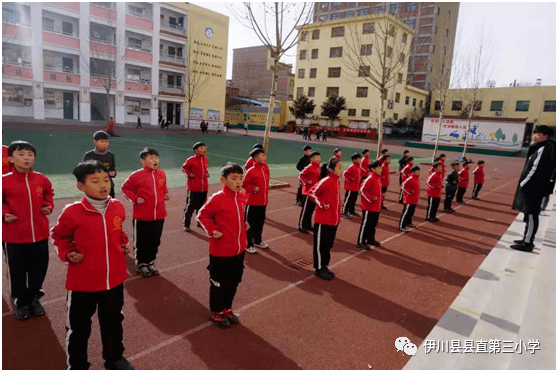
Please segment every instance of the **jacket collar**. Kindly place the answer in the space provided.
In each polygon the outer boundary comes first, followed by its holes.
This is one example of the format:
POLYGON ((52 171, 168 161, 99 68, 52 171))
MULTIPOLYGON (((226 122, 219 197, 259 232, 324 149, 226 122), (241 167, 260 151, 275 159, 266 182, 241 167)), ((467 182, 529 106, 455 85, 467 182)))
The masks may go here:
POLYGON ((319 163, 311 162, 310 164, 315 167, 320 168, 321 167, 319 163))
POLYGON ((17 171, 15 167, 13 167, 12 170, 12 174, 17 177, 20 178, 25 178, 26 174, 27 174, 31 175, 35 173, 34 172, 32 168, 29 172, 21 172, 17 171))
POLYGON ((417 179, 419 178, 419 176, 415 174, 411 174, 411 177, 417 179))
POLYGON ((371 172, 371 176, 375 178, 381 178, 381 174, 378 174, 374 172, 371 172))
POLYGON ((329 172, 328 175, 328 177, 335 179, 333 180, 338 180, 339 178, 339 176, 334 174, 335 173, 329 172))
POLYGON ((226 196, 235 198, 238 194, 239 193, 235 192, 225 185, 222 186, 222 191, 226 196))
MULTIPOLYGON (((101 213, 95 208, 94 208, 86 198, 85 195, 82 198, 81 203, 83 207, 87 210, 92 212, 101 213)), ((109 196, 109 201, 105 210, 105 212, 109 208, 112 201, 113 200, 111 196, 109 196)))
POLYGON ((153 169, 149 167, 146 165, 144 165, 142 169, 146 171, 147 172, 155 172, 156 170, 157 169, 153 169))
POLYGON ((201 158, 205 158, 207 156, 198 154, 195 153, 194 156, 197 157, 201 158))

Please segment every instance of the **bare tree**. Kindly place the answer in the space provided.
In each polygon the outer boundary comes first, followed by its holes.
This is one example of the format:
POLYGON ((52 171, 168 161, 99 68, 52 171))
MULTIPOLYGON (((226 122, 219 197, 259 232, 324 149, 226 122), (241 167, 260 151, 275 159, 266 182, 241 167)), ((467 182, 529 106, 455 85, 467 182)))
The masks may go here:
POLYGON ((238 20, 245 26, 253 30, 259 39, 269 50, 273 59, 273 72, 272 85, 268 112, 266 120, 266 127, 264 139, 264 150, 267 156, 268 151, 271 126, 276 97, 277 86, 277 82, 279 71, 279 62, 282 56, 289 50, 297 45, 299 32, 304 32, 304 25, 308 24, 311 20, 314 3, 288 3, 284 2, 262 3, 253 3, 245 2, 243 11, 236 11, 231 4, 231 10, 238 20))
POLYGON ((404 84, 403 75, 407 71, 409 58, 409 46, 411 42, 412 33, 401 26, 403 25, 401 21, 390 15, 372 15, 363 23, 352 22, 347 25, 348 30, 344 36, 346 49, 343 53, 342 63, 353 73, 353 76, 364 80, 379 92, 380 100, 380 111, 378 115, 378 142, 377 153, 380 154, 382 149, 383 117, 385 102, 388 96, 388 91, 399 84, 404 84))
POLYGON ((207 63, 205 62, 203 57, 204 49, 203 45, 197 42, 201 38, 189 36, 187 43, 187 50, 188 50, 185 63, 186 67, 184 78, 184 87, 185 99, 187 102, 187 108, 186 112, 187 118, 187 128, 189 128, 191 104, 198 97, 208 84, 210 75, 206 70, 207 63))

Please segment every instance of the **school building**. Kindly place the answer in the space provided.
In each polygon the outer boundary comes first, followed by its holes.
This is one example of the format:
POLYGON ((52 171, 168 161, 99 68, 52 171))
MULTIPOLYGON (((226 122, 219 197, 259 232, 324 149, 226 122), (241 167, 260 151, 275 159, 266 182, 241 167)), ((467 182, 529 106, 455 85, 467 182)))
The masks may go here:
POLYGON ((228 39, 228 17, 188 3, 126 2, 57 2, 53 3, 41 2, 11 3, 5 1, 2 5, 2 64, 3 114, 41 119, 48 118, 75 119, 85 122, 93 120, 108 121, 107 116, 113 116, 116 123, 135 122, 139 116, 143 123, 157 125, 160 115, 173 124, 184 125, 187 114, 188 87, 192 85, 192 80, 203 83, 203 88, 192 99, 190 117, 195 120, 223 121, 225 106, 226 70, 228 39), (186 72, 189 65, 192 71, 191 77, 186 72))

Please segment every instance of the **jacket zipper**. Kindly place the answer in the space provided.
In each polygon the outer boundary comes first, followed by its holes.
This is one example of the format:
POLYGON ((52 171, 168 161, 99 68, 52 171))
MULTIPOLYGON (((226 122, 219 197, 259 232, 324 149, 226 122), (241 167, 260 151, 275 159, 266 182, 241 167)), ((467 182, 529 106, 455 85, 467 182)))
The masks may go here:
POLYGON ((155 221, 157 219, 156 216, 157 200, 157 196, 156 181, 154 176, 155 170, 154 172, 153 170, 152 175, 154 186, 155 202, 154 213, 154 217, 155 221))
POLYGON ((106 255, 107 273, 107 277, 106 281, 107 285, 107 290, 110 290, 109 274, 110 274, 109 256, 108 247, 108 236, 106 222, 105 213, 108 208, 108 204, 105 210, 102 214, 103 221, 104 225, 105 243, 106 255))
POLYGON ((202 182, 202 190, 201 190, 203 193, 204 185, 204 179, 206 176, 205 172, 204 171, 204 166, 203 157, 200 157, 201 162, 202 176, 201 178, 202 182))
POLYGON ((267 189, 269 186, 268 180, 266 180, 265 172, 262 165, 261 171, 263 175, 264 181, 264 189, 265 193, 264 196, 264 200, 265 204, 263 205, 267 205, 268 193, 267 189))
POLYGON ((340 223, 340 221, 339 210, 341 206, 340 199, 340 181, 338 178, 337 184, 338 182, 337 189, 337 195, 338 203, 336 213, 336 221, 337 221, 336 225, 339 225, 340 223))
POLYGON ((34 229, 34 225, 33 210, 31 193, 28 180, 28 173, 26 173, 25 179, 28 192, 30 206, 31 220, 31 226, 33 242, 36 242, 35 234, 34 229))
POLYGON ((240 239, 241 235, 241 218, 238 205, 237 200, 238 193, 236 193, 235 198, 235 203, 238 217, 239 225, 238 241, 238 245, 239 249, 238 250, 237 255, 240 254, 241 247, 241 243, 240 239))

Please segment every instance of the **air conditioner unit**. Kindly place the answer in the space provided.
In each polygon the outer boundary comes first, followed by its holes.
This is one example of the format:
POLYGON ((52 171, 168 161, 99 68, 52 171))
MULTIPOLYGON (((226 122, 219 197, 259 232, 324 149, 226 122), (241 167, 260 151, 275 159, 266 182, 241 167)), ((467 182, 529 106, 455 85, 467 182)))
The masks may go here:
POLYGON ((502 112, 501 111, 497 111, 495 112, 496 116, 501 116, 502 112))

